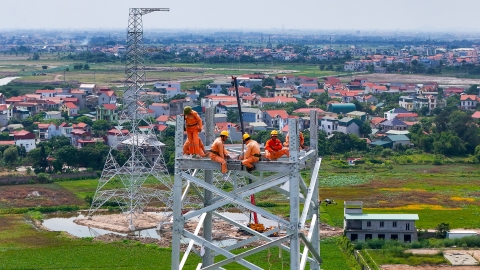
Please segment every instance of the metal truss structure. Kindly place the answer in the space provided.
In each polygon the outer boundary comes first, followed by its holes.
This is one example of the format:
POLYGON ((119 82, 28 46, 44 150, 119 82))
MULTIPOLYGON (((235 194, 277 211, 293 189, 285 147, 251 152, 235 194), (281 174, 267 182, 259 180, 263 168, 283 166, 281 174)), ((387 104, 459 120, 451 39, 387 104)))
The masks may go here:
MULTIPOLYGON (((183 117, 177 117, 176 123, 174 195, 172 237, 172 270, 182 269, 189 255, 192 251, 202 256, 202 263, 198 265, 197 269, 222 269, 224 265, 234 262, 238 263, 250 269, 263 269, 245 259, 248 256, 276 246, 290 253, 290 269, 305 269, 306 263, 310 262, 310 269, 320 270, 321 260, 320 255, 318 173, 321 162, 317 155, 318 123, 318 116, 316 111, 310 111, 310 151, 300 156, 298 136, 298 119, 288 119, 290 139, 290 157, 284 161, 256 162, 256 170, 260 173, 250 174, 244 171, 239 161, 228 161, 228 168, 232 173, 229 182, 233 183, 233 190, 227 192, 214 182, 214 172, 220 169, 220 164, 206 159, 187 159, 183 157, 182 152, 184 136, 183 130, 184 122, 183 117), (246 224, 242 224, 222 214, 219 209, 228 204, 235 204, 278 223, 279 227, 263 233, 250 229, 246 224), (250 195, 267 190, 272 190, 289 197, 290 211, 289 219, 277 216, 260 207, 251 204, 248 199, 250 195), (251 234, 251 237, 228 247, 221 247, 212 242, 212 215, 251 234), (186 213, 182 212, 183 202, 187 201, 189 196, 197 196, 203 203, 202 207, 186 213), (192 233, 185 228, 185 224, 189 219, 200 217, 197 227, 192 233), (300 169, 311 168, 311 180, 308 186, 300 176, 300 169), (232 250, 257 242, 257 247, 239 254, 233 254, 232 250), (189 238, 188 246, 182 258, 180 252, 181 238, 189 238), (252 184, 245 182, 238 184, 236 176, 241 176, 252 180, 252 184), (221 255, 227 258, 223 260, 215 262, 214 257, 221 255), (281 237, 270 237, 275 232, 280 232, 281 237), (200 169, 203 170, 203 178, 199 178, 200 169), (268 177, 263 176, 264 172, 270 172, 268 177), (304 244, 305 248, 301 251, 300 243, 304 244), (188 193, 188 188, 192 188, 194 192, 188 193), (198 235, 203 226, 203 235, 198 235), (301 210, 300 201, 304 205, 301 210), (308 233, 304 234, 307 229, 308 233)), ((205 126, 206 140, 205 145, 210 145, 214 140, 213 123, 213 108, 208 108, 206 112, 206 122, 205 126)))
POLYGON ((125 69, 125 86, 122 110, 119 117, 119 125, 116 129, 117 133, 117 139, 113 144, 107 157, 88 216, 90 216, 107 202, 116 202, 126 215, 130 230, 135 230, 133 222, 139 213, 142 213, 147 204, 154 200, 163 203, 170 209, 172 202, 171 196, 172 190, 171 182, 162 153, 163 144, 157 138, 150 119, 144 98, 145 96, 143 88, 145 84, 144 53, 142 44, 143 36, 142 15, 157 11, 166 11, 170 9, 160 8, 130 8, 127 37, 127 61, 125 69), (114 153, 118 149, 127 153, 127 160, 122 166, 116 161, 114 153), (143 186, 147 179, 156 180, 163 186, 158 189, 148 188, 143 186), (116 182, 120 182, 123 187, 112 189, 116 182))

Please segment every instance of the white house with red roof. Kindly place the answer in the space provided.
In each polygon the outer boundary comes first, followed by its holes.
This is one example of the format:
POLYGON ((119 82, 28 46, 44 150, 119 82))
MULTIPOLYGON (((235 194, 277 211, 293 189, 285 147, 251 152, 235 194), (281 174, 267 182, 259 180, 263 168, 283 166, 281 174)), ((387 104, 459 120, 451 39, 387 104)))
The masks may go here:
POLYGON ((44 98, 55 97, 57 93, 57 91, 55 90, 36 90, 35 94, 40 94, 42 98, 44 98))
MULTIPOLYGON (((251 94, 251 89, 246 87, 239 86, 238 89, 239 95, 240 97, 244 96, 247 96, 251 94)), ((229 89, 228 87, 228 92, 229 96, 233 96, 236 97, 236 91, 234 87, 230 87, 229 89)))
POLYGON ((166 122, 170 120, 170 116, 168 115, 162 115, 156 118, 156 120, 157 124, 166 125, 166 122))
POLYGON ((69 117, 78 115, 78 106, 70 102, 65 102, 60 108, 60 110, 68 115, 69 117))
POLYGON ((273 97, 271 98, 260 98, 259 103, 259 107, 263 107, 267 105, 272 105, 290 103, 288 102, 296 103, 298 102, 296 98, 280 97, 273 97))
POLYGON ((169 104, 167 103, 151 103, 153 104, 149 105, 149 109, 150 109, 155 112, 155 117, 158 117, 164 115, 169 116, 170 114, 169 104))
MULTIPOLYGON (((162 92, 169 88, 173 88, 177 89, 174 91, 177 92, 179 95, 181 92, 181 83, 178 81, 169 81, 167 82, 155 82, 154 85, 154 89, 158 91, 162 92)), ((172 91, 174 90, 170 90, 168 91, 172 91)))
POLYGON ((13 115, 13 105, 11 104, 0 104, 0 126, 7 126, 9 121, 12 119, 13 115))
POLYGON ((57 136, 57 127, 55 124, 51 123, 47 124, 38 124, 39 135, 38 138, 42 141, 48 140, 55 136, 57 136))
POLYGON ((25 147, 26 151, 27 152, 31 151, 31 150, 36 148, 35 136, 34 134, 30 132, 25 130, 20 130, 22 131, 16 131, 11 134, 14 138, 15 144, 16 145, 20 147, 25 147))
POLYGON ((112 129, 107 132, 106 140, 108 145, 112 148, 117 149, 118 144, 129 137, 127 136, 129 132, 129 131, 125 129, 124 130, 112 129))
POLYGON ((58 136, 62 136, 70 138, 71 137, 71 133, 73 129, 72 126, 71 126, 65 122, 64 122, 58 126, 57 130, 57 134, 58 136))
POLYGON ((318 84, 314 83, 305 83, 300 85, 298 89, 300 93, 304 94, 308 94, 312 91, 318 88, 318 84))
POLYGON ((478 99, 476 95, 461 95, 460 98, 460 109, 465 110, 475 110, 477 105, 478 99))
POLYGON ((108 91, 100 91, 98 95, 98 104, 99 106, 105 104, 116 104, 117 100, 117 97, 114 91, 110 90, 108 91))
POLYGON ((70 136, 71 141, 71 145, 75 147, 81 148, 84 143, 89 143, 91 139, 91 133, 82 129, 73 129, 71 132, 71 138, 70 136))
POLYGON ((275 128, 279 130, 281 130, 288 122, 288 117, 289 117, 288 113, 284 110, 267 110, 263 111, 263 121, 268 127, 275 128))
POLYGON ((201 106, 205 108, 214 107, 218 105, 219 103, 228 102, 237 102, 236 97, 224 95, 222 94, 216 94, 214 95, 208 95, 201 99, 201 106))

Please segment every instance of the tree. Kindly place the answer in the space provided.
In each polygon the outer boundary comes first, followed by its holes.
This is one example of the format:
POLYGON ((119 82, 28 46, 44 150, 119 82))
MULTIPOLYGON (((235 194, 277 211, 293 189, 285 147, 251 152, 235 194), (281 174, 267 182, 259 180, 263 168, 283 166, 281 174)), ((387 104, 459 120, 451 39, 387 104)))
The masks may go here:
POLYGON ((87 64, 84 64, 83 69, 85 70, 89 70, 90 68, 91 67, 87 64))
POLYGON ((227 112, 227 121, 230 122, 235 123, 239 123, 239 114, 237 110, 235 109, 229 109, 227 112))
POLYGON ((36 52, 35 52, 32 57, 32 60, 39 60, 40 58, 39 54, 36 52))
POLYGON ((228 91, 226 87, 224 86, 222 86, 222 88, 220 92, 221 94, 228 95, 228 91))
POLYGON ((435 237, 443 239, 446 238, 447 234, 450 230, 450 224, 447 222, 442 222, 438 224, 436 228, 435 237))
POLYGON ((10 146, 10 147, 6 149, 3 153, 3 158, 7 166, 13 166, 17 163, 19 155, 18 154, 18 150, 16 146, 10 146))
POLYGON ((372 130, 370 125, 366 120, 361 126, 359 131, 360 133, 363 137, 367 137, 368 135, 372 133, 372 130))
POLYGON ((266 78, 264 79, 263 79, 262 83, 262 87, 268 86, 275 87, 276 83, 275 82, 272 78, 266 78))
POLYGON ((44 70, 48 69, 48 66, 44 65, 42 65, 42 70, 44 70))
POLYGON ((465 90, 466 94, 471 95, 477 95, 479 94, 479 90, 478 87, 480 87, 476 84, 471 85, 466 91, 465 90))
POLYGON ((109 130, 111 125, 108 121, 104 120, 98 120, 94 122, 92 126, 93 131, 98 134, 103 134, 104 132, 109 130))
POLYGON ((91 120, 92 119, 86 116, 80 116, 82 117, 78 117, 76 120, 79 122, 82 122, 90 126, 94 125, 93 124, 93 121, 91 120))
POLYGON ((56 151, 55 154, 56 158, 64 164, 68 166, 74 166, 78 165, 79 161, 78 156, 78 149, 72 146, 64 146, 56 151))

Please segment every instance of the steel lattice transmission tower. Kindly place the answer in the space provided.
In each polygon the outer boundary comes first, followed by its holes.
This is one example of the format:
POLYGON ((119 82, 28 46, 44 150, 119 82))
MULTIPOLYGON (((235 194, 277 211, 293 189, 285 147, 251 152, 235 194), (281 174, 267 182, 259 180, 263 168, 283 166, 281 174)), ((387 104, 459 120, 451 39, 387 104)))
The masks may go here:
POLYGON ((123 98, 123 107, 119 116, 119 124, 114 131, 117 136, 108 155, 89 213, 89 217, 100 207, 110 200, 119 204, 129 223, 130 230, 135 230, 133 222, 139 213, 142 213, 147 204, 154 200, 162 202, 169 209, 172 204, 172 188, 162 151, 164 144, 157 140, 145 101, 145 76, 142 16, 155 11, 169 11, 169 8, 130 8, 127 37, 125 76, 125 86, 123 98), (144 184, 147 179, 156 179, 162 184, 162 189, 144 188, 144 184), (117 161, 114 154, 117 149, 126 151, 127 161, 121 166, 117 161), (112 184, 120 182, 122 188, 111 189, 112 184))

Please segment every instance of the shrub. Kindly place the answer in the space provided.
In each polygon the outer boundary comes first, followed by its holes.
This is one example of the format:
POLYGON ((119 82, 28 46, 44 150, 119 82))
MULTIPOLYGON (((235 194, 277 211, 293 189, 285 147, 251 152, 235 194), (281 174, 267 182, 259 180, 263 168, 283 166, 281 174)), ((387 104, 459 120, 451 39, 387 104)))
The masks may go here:
POLYGON ((49 175, 45 173, 40 173, 37 175, 37 179, 39 183, 43 183, 42 184, 51 182, 51 179, 49 175))

